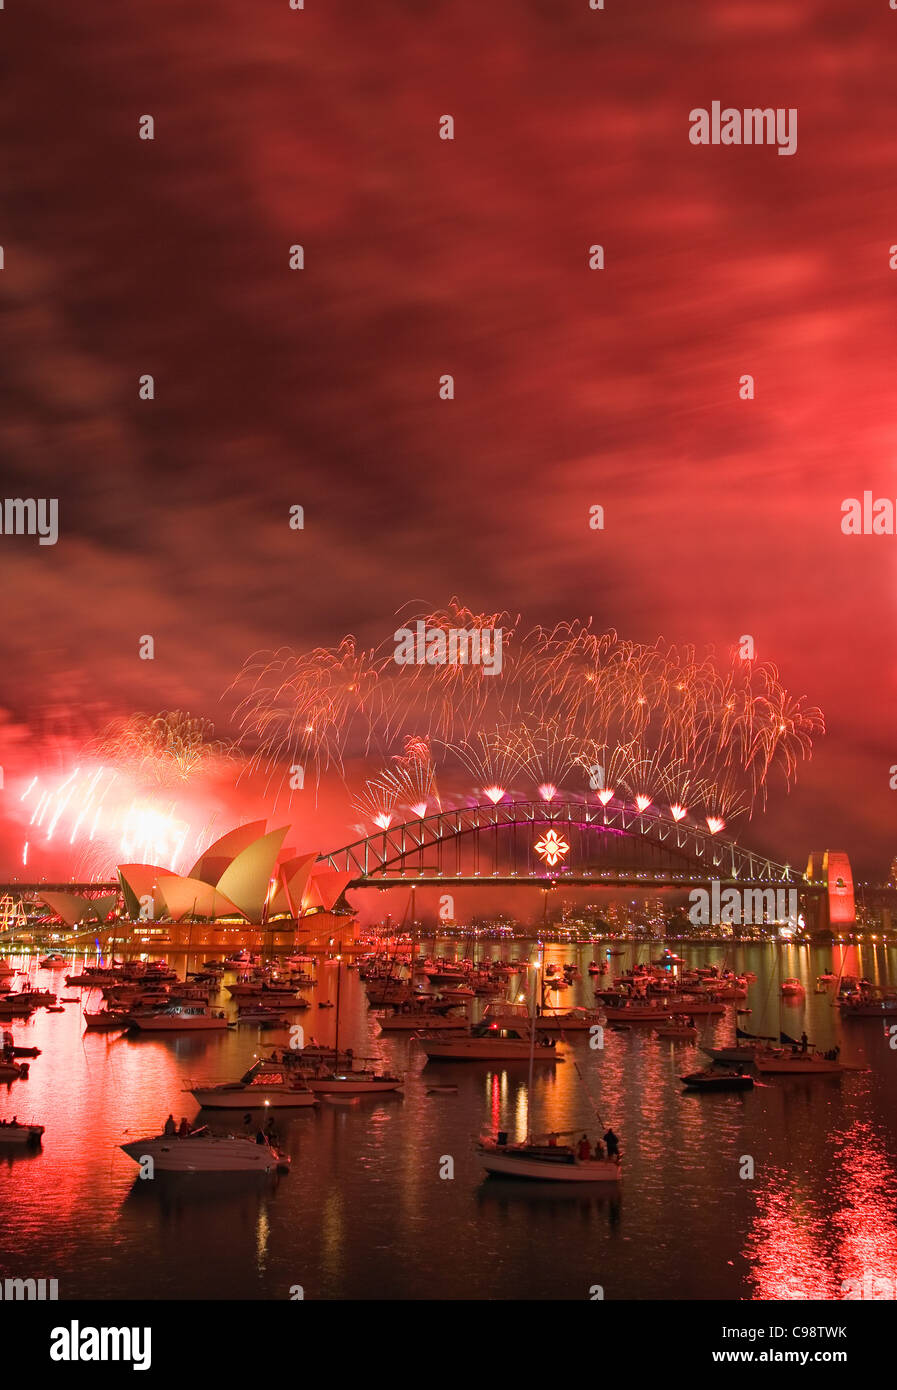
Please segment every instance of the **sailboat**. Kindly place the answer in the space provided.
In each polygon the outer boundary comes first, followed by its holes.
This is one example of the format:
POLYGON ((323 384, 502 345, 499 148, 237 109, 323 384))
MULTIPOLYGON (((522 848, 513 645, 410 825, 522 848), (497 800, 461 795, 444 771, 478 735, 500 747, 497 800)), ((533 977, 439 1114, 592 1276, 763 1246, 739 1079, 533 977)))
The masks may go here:
MULTIPOLYGON (((523 1143, 509 1144, 507 1133, 501 1130, 493 1137, 481 1137, 477 1147, 478 1158, 487 1174, 540 1181, 618 1183, 622 1181, 622 1169, 619 1154, 612 1158, 579 1157, 579 1149, 572 1144, 559 1144, 558 1140, 578 1131, 554 1132, 542 1135, 529 1134, 523 1143)), ((535 1055, 536 990, 541 969, 541 961, 534 970, 533 1000, 530 1024, 530 1051, 528 1089, 528 1113, 531 1109, 535 1055)))
POLYGON ((402 1087, 404 1081, 401 1077, 360 1068, 340 1069, 339 1032, 341 993, 342 959, 340 952, 336 956, 337 972, 337 988, 334 1044, 332 1064, 329 1068, 321 1068, 306 1077, 309 1090, 317 1095, 332 1096, 350 1096, 394 1092, 402 1087))

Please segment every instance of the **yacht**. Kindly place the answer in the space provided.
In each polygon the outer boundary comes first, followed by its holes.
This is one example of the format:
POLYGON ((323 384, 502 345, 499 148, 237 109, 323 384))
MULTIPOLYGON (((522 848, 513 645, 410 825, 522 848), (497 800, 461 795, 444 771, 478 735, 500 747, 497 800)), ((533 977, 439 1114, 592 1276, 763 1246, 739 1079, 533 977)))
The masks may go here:
POLYGON ((185 1088, 202 1108, 211 1109, 294 1108, 313 1106, 318 1103, 317 1098, 302 1078, 290 1074, 289 1070, 267 1061, 257 1061, 238 1082, 209 1086, 188 1084, 185 1088))
POLYGON ((213 1013, 207 1004, 197 1002, 183 1004, 175 1002, 159 1009, 154 1009, 146 1013, 132 1012, 127 1015, 128 1026, 143 1031, 201 1031, 226 1029, 230 1024, 226 1016, 222 1011, 213 1013))
POLYGON ((380 1032, 414 1031, 427 1026, 437 1027, 441 1030, 457 1030, 466 1031, 469 1026, 467 1017, 448 1014, 448 1009, 455 1005, 446 1003, 441 1004, 426 1000, 412 999, 394 1007, 394 1012, 378 1019, 380 1032))
POLYGON ((213 1135, 204 1127, 183 1137, 175 1135, 152 1136, 121 1145, 121 1150, 140 1165, 148 1157, 152 1159, 154 1172, 270 1172, 288 1170, 290 1159, 267 1141, 260 1143, 246 1137, 213 1135))

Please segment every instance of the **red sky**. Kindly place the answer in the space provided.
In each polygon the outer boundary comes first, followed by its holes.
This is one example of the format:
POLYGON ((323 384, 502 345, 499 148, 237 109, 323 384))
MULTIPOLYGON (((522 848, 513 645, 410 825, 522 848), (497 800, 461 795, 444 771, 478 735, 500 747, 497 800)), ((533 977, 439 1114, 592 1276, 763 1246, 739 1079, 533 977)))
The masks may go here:
MULTIPOLYGON (((814 848, 847 848, 860 872, 881 881, 895 851, 896 537, 841 535, 841 500, 866 491, 896 499, 894 377, 897 125, 893 59, 897 12, 827 0, 608 1, 603 13, 578 0, 311 0, 297 13, 285 1, 58 6, 35 0, 1 14, 10 66, 0 105, 8 172, 1 281, 7 345, 0 414, 3 495, 59 498, 60 542, 0 536, 4 604, 1 757, 10 801, 31 761, 54 765, 111 714, 184 707, 227 725, 226 685, 255 648, 382 639, 408 599, 524 612, 533 623, 578 616, 632 638, 730 646, 748 632, 790 688, 824 709, 828 728, 795 792, 736 833, 795 864, 814 848), (734 107, 797 107, 798 151, 690 145, 688 112, 717 100, 734 107), (156 140, 137 140, 138 116, 155 116, 156 140), (605 245, 606 270, 587 270, 588 247, 605 245), (157 399, 138 401, 137 380, 153 373, 157 399), (455 375, 455 401, 438 400, 438 377, 455 375), (305 271, 288 270, 290 244, 305 246, 305 271), (605 531, 588 529, 589 506, 605 506, 605 531), (436 138, 441 115, 454 115, 455 141, 436 138), (739 400, 741 374, 756 377, 756 400, 739 400), (305 506, 305 531, 287 527, 292 503, 305 506), (136 656, 143 633, 155 636, 154 662, 136 656)), ((18 868, 21 836, 7 805, 0 868, 18 868)), ((310 808, 303 830, 353 839, 335 811, 317 828, 310 808)))

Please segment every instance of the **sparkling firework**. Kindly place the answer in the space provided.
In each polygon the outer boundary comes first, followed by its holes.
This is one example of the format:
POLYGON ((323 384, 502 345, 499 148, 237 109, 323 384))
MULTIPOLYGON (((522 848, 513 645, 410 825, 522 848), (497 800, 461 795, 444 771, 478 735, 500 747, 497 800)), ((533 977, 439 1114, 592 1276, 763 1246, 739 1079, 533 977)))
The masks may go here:
POLYGON ((402 615, 401 625, 474 630, 502 627, 502 670, 490 675, 476 664, 396 665, 392 638, 366 653, 348 636, 338 647, 299 654, 286 651, 253 657, 236 679, 244 749, 251 762, 283 780, 283 769, 299 761, 319 777, 330 767, 344 775, 348 758, 376 759, 383 771, 369 779, 360 803, 370 820, 393 819, 398 803, 414 812, 438 803, 435 784, 458 786, 496 803, 506 796, 554 798, 561 789, 606 803, 615 798, 664 809, 675 818, 710 818, 714 830, 764 802, 775 777, 789 787, 824 727, 822 714, 782 688, 776 667, 732 657, 725 664, 661 640, 653 644, 630 643, 611 631, 599 634, 577 621, 528 629, 505 614, 476 614, 453 600, 445 610, 402 615))

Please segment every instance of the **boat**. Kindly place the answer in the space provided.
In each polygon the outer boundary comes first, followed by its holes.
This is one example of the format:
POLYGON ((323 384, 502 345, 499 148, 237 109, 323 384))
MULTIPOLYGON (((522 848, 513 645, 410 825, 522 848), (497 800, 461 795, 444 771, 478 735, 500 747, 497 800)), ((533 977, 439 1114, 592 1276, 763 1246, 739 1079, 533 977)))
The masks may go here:
POLYGON ((121 1150, 139 1164, 151 1157, 155 1172, 256 1172, 267 1173, 289 1169, 289 1157, 266 1141, 261 1144, 243 1136, 216 1136, 203 1127, 183 1137, 175 1135, 152 1136, 120 1145, 121 1150))
MULTIPOLYGON (((435 1032, 416 1034, 418 1041, 430 1060, 455 1061, 524 1061, 529 1059, 531 1050, 530 1034, 535 1032, 528 1026, 522 1027, 484 1020, 465 1033, 451 1036, 435 1032)), ((534 1048, 536 1061, 542 1064, 553 1064, 565 1061, 553 1039, 543 1037, 534 1048)))
POLYGON ((28 1001, 22 1002, 13 996, 0 1000, 0 1020, 7 1020, 15 1018, 29 1018, 36 1010, 28 1001))
POLYGON ((837 1056, 838 1049, 832 1049, 827 1055, 809 1051, 804 1052, 799 1049, 769 1049, 755 1052, 754 1065, 763 1074, 794 1075, 816 1075, 839 1074, 851 1069, 840 1063, 837 1056))
MULTIPOLYGON (((499 1131, 494 1137, 482 1136, 476 1150, 487 1175, 553 1182, 588 1182, 619 1183, 622 1179, 622 1170, 616 1138, 613 1145, 614 1152, 606 1156, 597 1146, 593 1155, 586 1141, 584 1154, 580 1157, 580 1145, 558 1145, 561 1131, 539 1136, 529 1130, 525 1141, 509 1145, 507 1132, 499 1131)), ((548 1046, 552 1048, 556 1045, 544 1038, 537 1047, 536 1033, 538 965, 533 985, 528 1034, 529 1064, 527 1091, 527 1115, 531 1113, 535 1059, 538 1052, 548 1046)))
POLYGON ((403 1078, 386 1073, 380 1073, 371 1069, 355 1068, 354 1063, 345 1068, 340 1064, 339 1035, 341 1006, 342 957, 339 953, 336 958, 337 969, 335 1031, 334 1046, 330 1053, 329 1065, 321 1062, 313 1073, 305 1072, 308 1087, 316 1094, 327 1097, 350 1096, 394 1092, 403 1086, 403 1078))
POLYGON ((794 977, 789 977, 782 982, 781 989, 781 993, 783 997, 796 996, 804 993, 804 986, 798 978, 794 977))
POLYGON ((462 1015, 458 1016, 448 1013, 450 1005, 436 1003, 426 1000, 410 1000, 396 1007, 392 1014, 378 1019, 380 1032, 414 1031, 431 1025, 443 1030, 456 1030, 466 1031, 469 1026, 468 1019, 462 1015))
POLYGON ((85 1025, 87 1029, 96 1031, 118 1029, 126 1029, 129 1025, 129 1016, 126 1012, 106 1009, 95 1011, 84 1010, 85 1025))
POLYGON ((199 1031, 222 1030, 231 1025, 223 1012, 212 1013, 208 1005, 197 1003, 173 1003, 161 1009, 154 1009, 146 1013, 132 1012, 127 1015, 127 1026, 142 1031, 199 1031))
MULTIPOLYGON (((535 1018, 536 1033, 562 1033, 566 1031, 589 1031, 605 1022, 605 1015, 600 1011, 577 1006, 565 1011, 544 1009, 535 1018)), ((522 1022, 528 1029, 530 1012, 524 1003, 503 1003, 496 1005, 489 1005, 484 1012, 484 1019, 513 1026, 522 1022)), ((466 1021, 461 1019, 462 1026, 466 1026, 466 1021)))
POLYGON ((44 969, 51 969, 66 965, 65 958, 62 954, 56 953, 50 953, 38 962, 38 967, 44 969))
POLYGON ((287 1028, 288 1020, 280 1015, 283 1011, 263 1006, 258 1008, 238 1008, 237 1024, 248 1024, 261 1027, 287 1028))
MULTIPOLYGON (((287 1003, 299 1002, 299 997, 295 988, 288 985, 277 985, 263 981, 236 983, 226 988, 231 997, 240 1000, 244 999, 269 1000, 277 1003, 282 1007, 287 1003)), ((302 1007, 307 1007, 307 1001, 301 1001, 302 1007)))
POLYGON ((545 1181, 588 1183, 593 1182, 619 1184, 622 1180, 622 1166, 619 1159, 580 1159, 572 1145, 557 1145, 555 1134, 540 1137, 517 1144, 508 1144, 506 1135, 500 1134, 495 1138, 482 1138, 476 1148, 481 1164, 487 1173, 498 1176, 545 1181))
POLYGON ((674 1000, 670 1003, 669 1012, 675 1015, 682 1013, 692 1016, 699 1016, 722 1015, 725 1011, 725 1005, 715 1000, 708 1000, 704 998, 690 1000, 674 1000))
POLYGON ((626 1022, 627 1024, 669 1022, 672 1011, 672 1006, 650 1003, 635 1002, 631 1000, 622 1005, 606 1005, 605 1010, 606 1017, 609 1022, 626 1022))
POLYGON ((7 1082, 19 1079, 24 1080, 28 1078, 30 1068, 28 1062, 17 1062, 12 1058, 4 1057, 0 1058, 0 1082, 7 1082))
POLYGON ((695 1026, 688 1024, 681 1024, 674 1021, 655 1028, 657 1036, 662 1038, 687 1041, 693 1041, 697 1039, 698 1031, 695 1026))
POLYGON ((11 1120, 0 1120, 0 1146, 39 1146, 46 1127, 38 1124, 21 1123, 15 1117, 11 1120))
POLYGON ((721 1071, 712 1067, 679 1078, 686 1089, 708 1091, 752 1090, 754 1083, 753 1077, 740 1071, 721 1071))
POLYGON ((315 1094, 329 1097, 342 1095, 353 1096, 393 1092, 398 1090, 405 1084, 402 1077, 359 1068, 342 1070, 332 1069, 307 1074, 306 1078, 309 1089, 315 1094))
POLYGON ((41 1048, 34 1046, 24 1046, 16 1045, 10 1031, 4 1030, 2 1036, 2 1047, 0 1047, 0 1055, 6 1060, 25 1057, 32 1058, 41 1055, 41 1048))
POLYGON ((299 1108, 317 1105, 317 1099, 304 1080, 299 1077, 290 1075, 288 1070, 268 1061, 259 1060, 236 1082, 207 1086, 188 1083, 185 1088, 202 1108, 211 1109, 294 1108, 299 1108))
POLYGON ((892 990, 887 991, 873 986, 844 996, 839 1001, 843 1018, 877 1018, 897 1015, 897 994, 892 990))

